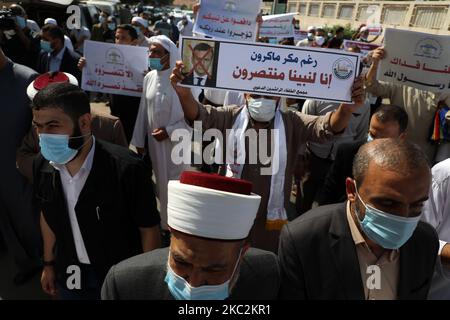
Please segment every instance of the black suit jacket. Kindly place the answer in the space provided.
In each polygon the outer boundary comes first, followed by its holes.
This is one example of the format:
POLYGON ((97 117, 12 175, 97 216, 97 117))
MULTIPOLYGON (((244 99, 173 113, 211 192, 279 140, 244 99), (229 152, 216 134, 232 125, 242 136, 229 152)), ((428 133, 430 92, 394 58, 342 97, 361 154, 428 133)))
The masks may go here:
MULTIPOLYGON (((184 80, 181 82, 182 84, 191 85, 196 85, 196 82, 194 82, 194 74, 189 74, 191 75, 186 76, 184 80)), ((216 83, 216 82, 214 78, 213 79, 207 78, 205 82, 204 87, 215 87, 216 83)))
POLYGON ((338 146, 335 159, 326 176, 324 183, 315 199, 319 205, 323 205, 337 203, 344 201, 347 199, 345 183, 347 177, 353 177, 352 172, 353 160, 359 149, 367 141, 353 141, 355 142, 344 143, 338 146))
MULTIPOLYGON (((107 276, 103 285, 102 292, 102 299, 107 300, 174 300, 164 279, 167 271, 167 261, 169 252, 169 248, 164 248, 151 251, 128 259, 112 267, 107 276)), ((250 248, 244 256, 239 271, 239 277, 228 300, 272 300, 277 297, 280 283, 280 274, 276 255, 271 252, 253 248, 250 248)))
MULTIPOLYGON (((111 266, 125 259, 142 252, 142 247, 139 228, 148 228, 159 224, 160 220, 151 183, 151 171, 133 152, 124 147, 115 145, 96 139, 95 151, 91 170, 78 198, 75 209, 77 219, 89 259, 97 274, 98 280, 102 281, 111 266)), ((46 221, 56 238, 55 260, 58 277, 62 284, 67 276, 66 272, 68 265, 79 265, 70 222, 67 205, 59 172, 46 160, 39 154, 35 159, 33 166, 35 197, 46 221)))
MULTIPOLYGON (((81 72, 77 66, 79 60, 81 56, 74 52, 71 52, 68 48, 63 48, 64 52, 59 71, 64 72, 71 74, 76 77, 80 86, 81 86, 81 72)), ((50 59, 48 53, 41 51, 38 57, 37 67, 36 70, 42 74, 48 72, 50 64, 50 59)))
MULTIPOLYGON (((346 217, 346 203, 341 203, 314 208, 285 226, 280 237, 279 260, 282 278, 280 293, 281 299, 337 299, 364 300, 364 291, 356 249, 346 217)), ((400 263, 398 291, 398 299, 405 300, 411 300, 426 299, 430 287, 439 245, 438 238, 434 228, 424 222, 420 222, 412 236, 400 249, 400 263)))

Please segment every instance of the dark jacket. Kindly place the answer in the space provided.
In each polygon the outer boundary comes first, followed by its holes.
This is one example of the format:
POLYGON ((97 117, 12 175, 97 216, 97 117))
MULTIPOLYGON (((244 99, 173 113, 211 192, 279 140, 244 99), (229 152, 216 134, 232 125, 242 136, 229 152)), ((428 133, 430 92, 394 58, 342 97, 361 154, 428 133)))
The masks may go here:
MULTIPOLYGON (((101 282, 111 266, 129 257, 142 253, 142 249, 139 228, 153 227, 159 224, 160 220, 152 187, 150 171, 138 157, 128 149, 96 139, 94 158, 91 170, 78 199, 75 210, 82 237, 92 266, 101 282)), ((45 219, 56 238, 56 246, 55 259, 58 278, 64 282, 67 266, 79 264, 74 243, 68 212, 59 172, 40 155, 35 160, 33 169, 35 190, 35 198, 40 206, 45 219)))
MULTIPOLYGON (((65 72, 71 74, 76 77, 80 86, 81 86, 81 72, 77 66, 79 60, 81 56, 77 53, 73 52, 66 48, 64 48, 64 53, 61 62, 59 70, 61 72, 65 72)), ((50 59, 48 53, 41 51, 38 57, 37 67, 36 69, 40 74, 45 73, 49 71, 50 63, 50 59)))
POLYGON ((324 183, 316 197, 316 201, 319 205, 323 205, 337 203, 344 201, 347 199, 345 182, 347 177, 353 177, 352 172, 353 161, 359 149, 366 141, 353 141, 355 142, 344 143, 338 146, 335 159, 328 172, 324 183))
MULTIPOLYGON (((364 291, 356 249, 351 233, 346 214, 346 203, 340 203, 316 208, 308 212, 286 225, 282 230, 278 255, 282 278, 280 293, 281 299, 295 299, 364 300, 364 291)), ((412 236, 400 249, 400 263, 398 292, 398 299, 405 300, 413 300, 426 299, 430 286, 439 246, 438 238, 435 230, 429 225, 420 221, 412 236)))
MULTIPOLYGON (((112 267, 107 276, 103 285, 102 292, 102 299, 107 300, 174 300, 164 280, 167 272, 167 261, 169 252, 168 248, 159 249, 131 258, 112 267)), ((240 266, 239 277, 235 285, 229 298, 231 300, 268 300, 275 299, 278 293, 280 282, 280 275, 276 255, 271 252, 253 248, 250 248, 246 253, 240 266)))

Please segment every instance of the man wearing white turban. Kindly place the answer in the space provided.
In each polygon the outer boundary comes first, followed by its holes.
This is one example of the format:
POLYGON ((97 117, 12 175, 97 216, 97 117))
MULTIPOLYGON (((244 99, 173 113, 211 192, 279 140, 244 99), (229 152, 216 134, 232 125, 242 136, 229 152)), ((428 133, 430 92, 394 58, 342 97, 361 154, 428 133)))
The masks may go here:
POLYGON ((150 31, 148 29, 148 21, 143 18, 139 17, 133 17, 131 23, 132 25, 135 29, 137 33, 138 37, 138 44, 139 46, 148 47, 150 43, 148 38, 146 37, 150 35, 150 31))
POLYGON ((139 255, 121 262, 110 269, 102 288, 102 299, 109 300, 270 300, 277 298, 280 284, 280 271, 275 253, 249 247, 248 235, 256 217, 261 197, 251 192, 252 184, 245 180, 195 172, 184 172, 178 181, 169 181, 168 223, 172 234, 170 248, 157 249, 147 254, 139 255))
POLYGON ((169 180, 178 179, 181 172, 186 168, 186 164, 175 165, 171 159, 171 153, 174 145, 169 137, 175 129, 184 128, 188 130, 189 126, 184 122, 184 115, 178 97, 170 83, 170 78, 171 71, 179 57, 178 48, 169 38, 163 35, 150 37, 149 65, 152 70, 144 77, 143 90, 138 114, 131 144, 137 147, 139 153, 143 155, 146 137, 148 141, 148 149, 156 179, 156 191, 160 204, 161 224, 163 231, 167 229, 167 184, 169 180))

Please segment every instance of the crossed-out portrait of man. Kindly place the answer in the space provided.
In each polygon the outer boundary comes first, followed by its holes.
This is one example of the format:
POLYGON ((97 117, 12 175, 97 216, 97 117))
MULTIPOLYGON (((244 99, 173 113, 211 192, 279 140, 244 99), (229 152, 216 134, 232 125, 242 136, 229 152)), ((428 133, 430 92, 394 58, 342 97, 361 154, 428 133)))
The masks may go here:
POLYGON ((182 82, 182 84, 198 86, 214 87, 215 86, 214 61, 214 47, 208 43, 203 41, 195 44, 189 44, 186 49, 192 52, 190 63, 192 68, 187 68, 187 73, 185 78, 182 82))

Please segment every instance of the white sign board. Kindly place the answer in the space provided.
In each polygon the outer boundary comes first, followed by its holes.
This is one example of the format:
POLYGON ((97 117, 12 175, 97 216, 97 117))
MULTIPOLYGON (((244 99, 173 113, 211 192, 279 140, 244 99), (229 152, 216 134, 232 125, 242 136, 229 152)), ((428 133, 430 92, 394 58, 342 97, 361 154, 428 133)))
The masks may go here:
POLYGON ((144 47, 113 44, 93 41, 85 41, 84 46, 84 54, 86 62, 82 75, 82 90, 122 95, 141 97, 144 73, 148 68, 148 49, 144 47))
POLYGON ((257 43, 251 43, 192 38, 182 38, 181 47, 183 60, 185 67, 183 71, 185 78, 180 85, 192 87, 209 87, 218 89, 257 93, 267 95, 306 98, 339 102, 351 103, 351 88, 357 75, 360 58, 358 54, 325 49, 305 48, 257 43))
POLYGON ((289 13, 287 14, 267 15, 262 17, 263 21, 260 27, 259 34, 260 37, 277 38, 283 38, 294 37, 294 30, 293 19, 296 13, 289 13))
POLYGON ((377 79, 396 84, 409 86, 424 90, 438 92, 450 92, 450 36, 437 35, 394 29, 386 29, 385 34, 385 44, 386 54, 379 66, 377 79))
POLYGON ((246 41, 255 41, 256 37, 257 25, 256 19, 261 7, 261 0, 229 1, 231 0, 202 0, 200 8, 194 26, 194 33, 215 38, 219 38, 246 41))

